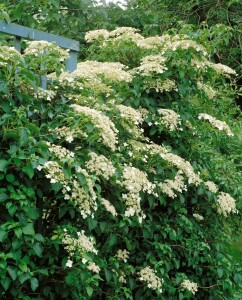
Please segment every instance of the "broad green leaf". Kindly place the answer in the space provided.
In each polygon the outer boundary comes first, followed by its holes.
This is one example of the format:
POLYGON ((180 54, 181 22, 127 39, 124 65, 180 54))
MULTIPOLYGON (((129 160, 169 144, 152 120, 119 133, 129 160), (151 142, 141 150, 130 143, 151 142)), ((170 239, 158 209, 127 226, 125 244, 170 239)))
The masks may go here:
POLYGON ((17 270, 13 267, 8 267, 7 270, 9 274, 13 281, 16 280, 17 276, 17 270))
POLYGON ((21 260, 18 266, 19 266, 19 267, 23 272, 27 272, 28 270, 27 264, 22 260, 21 260))
POLYGON ((10 278, 6 277, 5 278, 1 280, 1 283, 5 291, 7 291, 9 289, 11 282, 10 278))
POLYGON ((93 292, 93 288, 89 286, 87 286, 86 289, 86 291, 89 297, 92 296, 93 292))
POLYGON ((0 242, 5 242, 3 241, 7 238, 8 234, 5 230, 0 230, 0 242))
POLYGON ((22 171, 26 173, 28 175, 30 179, 32 179, 34 175, 34 170, 31 164, 30 164, 26 165, 26 166, 22 168, 22 171))
POLYGON ((6 174, 6 179, 9 183, 13 183, 15 179, 15 178, 13 174, 8 174, 7 176, 6 174))
POLYGON ((39 233, 36 233, 34 236, 35 240, 37 240, 39 242, 44 242, 45 240, 43 236, 39 233))
POLYGON ((34 228, 32 223, 28 223, 27 225, 22 228, 23 233, 27 235, 34 235, 35 233, 34 228))
POLYGON ((39 280, 38 282, 37 278, 31 278, 30 283, 31 281, 31 288, 33 292, 37 289, 39 285, 39 280))
POLYGON ((18 277, 19 280, 21 284, 22 284, 30 278, 30 274, 28 273, 21 273, 18 277))
POLYGON ((7 194, 3 193, 1 194, 0 195, 0 202, 3 202, 9 198, 9 196, 7 194))
POLYGON ((2 172, 6 172, 6 168, 9 163, 7 160, 1 159, 0 162, 0 171, 2 172))
POLYGON ((43 252, 43 248, 41 244, 40 243, 36 243, 35 245, 34 243, 33 249, 35 252, 37 256, 41 257, 43 252))

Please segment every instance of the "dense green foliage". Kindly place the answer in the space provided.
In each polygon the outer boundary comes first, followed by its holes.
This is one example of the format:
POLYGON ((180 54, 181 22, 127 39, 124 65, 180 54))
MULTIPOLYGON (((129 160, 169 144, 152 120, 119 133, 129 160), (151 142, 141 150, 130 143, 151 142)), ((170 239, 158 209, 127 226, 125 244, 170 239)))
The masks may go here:
POLYGON ((235 299, 236 288, 241 281, 241 271, 228 254, 227 245, 238 234, 240 226, 241 190, 239 163, 241 158, 240 121, 239 111, 234 102, 235 92, 234 71, 226 66, 212 63, 209 58, 209 48, 204 48, 193 40, 175 33, 151 39, 145 39, 131 28, 121 28, 114 31, 97 31, 86 34, 86 40, 92 43, 87 52, 89 61, 79 63, 77 70, 72 74, 61 72, 62 61, 59 57, 60 49, 52 45, 42 54, 46 44, 32 42, 23 55, 7 47, 0 47, 0 137, 2 141, 0 148, 0 230, 1 256, 0 291, 1 299, 145 299, 235 299), (47 92, 38 88, 42 66, 51 73, 54 65, 58 76, 49 73, 50 80, 47 92))

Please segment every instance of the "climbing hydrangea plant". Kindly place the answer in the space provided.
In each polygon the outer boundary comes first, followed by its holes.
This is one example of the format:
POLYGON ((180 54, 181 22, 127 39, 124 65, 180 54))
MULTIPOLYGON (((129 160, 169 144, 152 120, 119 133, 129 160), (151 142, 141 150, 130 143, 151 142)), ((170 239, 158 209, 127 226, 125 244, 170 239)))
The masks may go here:
POLYGON ((5 46, 0 48, 0 106, 1 112, 0 207, 2 212, 0 226, 1 258, 0 291, 2 299, 210 299, 233 299, 233 291, 241 278, 236 265, 232 264, 226 250, 226 244, 239 230, 241 204, 238 162, 240 150, 239 131, 239 111, 234 103, 233 70, 220 64, 213 63, 207 50, 184 35, 168 35, 144 38, 133 28, 122 27, 113 31, 99 30, 87 33, 86 41, 91 44, 87 61, 81 62, 73 73, 64 72, 62 64, 68 57, 68 53, 49 43, 31 43, 22 55, 5 46), (49 80, 47 91, 38 87, 44 58, 49 80), (116 57, 110 61, 109 52, 115 53, 116 57), (46 53, 43 57, 35 53, 46 53), (53 73, 53 65, 58 70, 53 73), (121 51, 124 45, 127 51, 121 51))

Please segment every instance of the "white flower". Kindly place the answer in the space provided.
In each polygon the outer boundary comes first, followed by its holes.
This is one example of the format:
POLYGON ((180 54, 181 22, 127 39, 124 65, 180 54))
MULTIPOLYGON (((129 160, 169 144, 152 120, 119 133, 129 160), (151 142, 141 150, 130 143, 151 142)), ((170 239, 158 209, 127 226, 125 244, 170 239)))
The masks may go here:
POLYGON ((73 264, 73 261, 69 259, 66 263, 66 266, 71 268, 73 264))
POLYGON ((192 292, 193 295, 197 292, 198 288, 198 284, 190 281, 191 280, 185 280, 181 283, 181 287, 186 289, 192 292))
POLYGON ((83 264, 86 264, 87 260, 88 259, 83 258, 82 261, 83 264))
POLYGON ((199 214, 195 213, 194 212, 193 217, 198 221, 200 221, 204 220, 204 217, 199 214))
POLYGON ((74 140, 73 136, 69 135, 71 136, 67 136, 65 140, 70 143, 74 140))

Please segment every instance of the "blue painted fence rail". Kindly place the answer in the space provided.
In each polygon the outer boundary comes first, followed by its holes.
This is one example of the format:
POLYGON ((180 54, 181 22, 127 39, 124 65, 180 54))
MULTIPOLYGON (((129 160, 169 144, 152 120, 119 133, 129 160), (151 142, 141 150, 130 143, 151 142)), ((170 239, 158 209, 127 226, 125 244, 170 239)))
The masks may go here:
MULTIPOLYGON (((77 65, 77 54, 80 48, 79 42, 75 40, 52 34, 30 28, 12 23, 8 23, 0 20, 0 32, 11 35, 15 37, 14 43, 16 50, 21 51, 21 38, 32 40, 42 40, 50 42, 55 42, 59 46, 66 49, 70 50, 69 54, 71 54, 69 58, 66 62, 66 69, 68 72, 72 72, 76 69, 77 65)), ((42 87, 46 89, 46 79, 43 78, 42 83, 42 87)))

